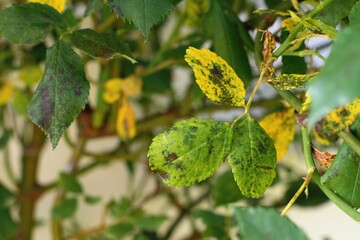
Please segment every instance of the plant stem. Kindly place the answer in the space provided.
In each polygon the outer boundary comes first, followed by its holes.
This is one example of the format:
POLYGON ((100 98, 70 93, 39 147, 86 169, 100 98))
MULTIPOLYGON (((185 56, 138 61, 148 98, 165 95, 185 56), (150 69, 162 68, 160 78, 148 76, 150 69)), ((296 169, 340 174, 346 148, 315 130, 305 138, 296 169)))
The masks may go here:
POLYGON ((295 110, 299 112, 301 109, 303 102, 294 94, 290 91, 286 90, 281 90, 277 88, 275 88, 275 89, 280 96, 288 102, 291 106, 295 108, 295 110))
MULTIPOLYGON (((356 221, 360 222, 360 213, 358 212, 344 201, 336 194, 331 190, 322 184, 320 178, 320 174, 316 171, 313 172, 312 178, 325 195, 343 211, 356 221)), ((303 140, 303 148, 306 165, 308 169, 314 168, 315 166, 313 160, 311 146, 310 139, 307 128, 303 126, 301 129, 302 136, 303 140)))
POLYGON ((20 225, 19 229, 20 231, 18 234, 17 239, 28 240, 32 239, 32 234, 35 223, 34 217, 35 209, 36 202, 42 193, 41 189, 37 183, 37 168, 41 150, 44 144, 45 137, 40 128, 32 124, 33 134, 30 142, 25 144, 23 149, 22 164, 22 169, 19 198, 20 204, 20 225))
MULTIPOLYGON (((286 39, 277 50, 273 53, 273 57, 277 58, 278 57, 282 55, 291 44, 293 40, 294 40, 296 36, 303 27, 303 23, 299 23, 292 29, 289 35, 286 39)), ((321 2, 306 16, 310 18, 315 16, 319 13, 330 4, 335 0, 325 0, 321 2)))
POLYGON ((358 139, 350 132, 341 131, 338 135, 339 135, 339 137, 343 139, 345 143, 347 143, 360 157, 360 143, 359 139, 358 139))

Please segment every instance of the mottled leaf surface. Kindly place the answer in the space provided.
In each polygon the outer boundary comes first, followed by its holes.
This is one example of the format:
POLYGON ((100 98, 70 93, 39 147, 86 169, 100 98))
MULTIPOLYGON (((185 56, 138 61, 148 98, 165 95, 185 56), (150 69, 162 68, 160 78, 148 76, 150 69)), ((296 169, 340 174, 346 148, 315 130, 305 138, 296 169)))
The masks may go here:
POLYGON ((303 88, 317 75, 315 74, 280 74, 280 75, 272 77, 267 80, 268 83, 275 87, 283 90, 287 90, 299 88, 303 88))
MULTIPOLYGON (((327 186, 339 195, 343 199, 349 204, 355 208, 360 208, 360 157, 347 143, 343 143, 340 148, 333 162, 330 167, 326 172, 321 178, 322 183, 327 186)), ((358 117, 356 121, 351 127, 351 131, 359 140, 360 136, 360 118, 358 117)))
POLYGON ((232 68, 228 65, 226 61, 209 50, 205 49, 198 49, 191 47, 187 49, 185 57, 186 62, 192 67, 196 78, 196 82, 207 97, 213 101, 223 104, 237 106, 244 106, 245 90, 243 83, 232 68))
POLYGON ((216 169, 220 166, 226 155, 226 147, 230 138, 229 129, 229 124, 224 122, 218 122, 213 120, 201 119, 189 119, 177 123, 169 130, 156 136, 153 141, 148 152, 149 164, 152 170, 160 174, 163 178, 165 183, 172 186, 187 186, 202 181, 212 175, 216 169))
POLYGON ((0 14, 0 35, 1 35, 12 43, 17 44, 35 44, 40 42, 44 40, 51 30, 58 26, 63 28, 67 26, 61 15, 53 8, 47 5, 36 3, 28 3, 21 5, 14 5, 1 11, 0 14))
POLYGON ((134 23, 135 25, 146 38, 149 36, 151 28, 157 23, 161 20, 172 10, 173 6, 168 0, 108 0, 108 3, 111 9, 116 12, 117 15, 122 17, 134 23))
POLYGON ((246 51, 245 50, 238 31, 238 26, 226 15, 232 15, 226 12, 228 11, 232 11, 232 8, 228 6, 227 1, 210 0, 210 8, 207 13, 204 17, 203 22, 203 29, 207 37, 211 39, 213 44, 213 47, 216 53, 221 57, 233 68, 236 73, 242 80, 247 87, 252 78, 252 74, 246 51))
POLYGON ((332 51, 325 64, 316 78, 310 85, 309 90, 312 101, 310 109, 309 124, 313 127, 317 121, 325 115, 332 109, 349 103, 355 99, 360 97, 360 80, 359 82, 360 70, 359 66, 360 58, 360 46, 359 42, 360 36, 360 25, 354 25, 345 29, 339 33, 333 47, 332 51))
POLYGON ((107 60, 112 59, 115 55, 119 55, 129 60, 133 63, 137 62, 129 56, 131 56, 130 49, 128 45, 121 40, 115 33, 99 33, 91 29, 80 29, 82 30, 77 30, 72 33, 71 40, 72 44, 76 47, 92 57, 97 58, 101 58, 107 60))
POLYGON ((69 46, 61 41, 59 41, 54 45, 48 49, 46 57, 45 68, 45 73, 33 96, 28 108, 28 112, 29 118, 45 132, 49 137, 53 147, 56 147, 63 133, 71 124, 85 106, 88 99, 89 89, 89 83, 86 79, 81 59, 69 46))
POLYGON ((308 239, 304 232, 300 229, 292 222, 286 217, 282 217, 276 210, 270 208, 254 207, 242 208, 238 207, 234 207, 235 218, 238 224, 239 228, 239 235, 241 239, 252 240, 261 240, 259 239, 274 240, 286 239, 297 240, 306 240, 308 239))
POLYGON ((234 177, 240 189, 245 197, 257 198, 261 197, 272 182, 276 175, 276 152, 273 141, 255 120, 248 118, 236 123, 233 129, 233 139, 231 147, 231 152, 227 158, 233 172, 234 177))

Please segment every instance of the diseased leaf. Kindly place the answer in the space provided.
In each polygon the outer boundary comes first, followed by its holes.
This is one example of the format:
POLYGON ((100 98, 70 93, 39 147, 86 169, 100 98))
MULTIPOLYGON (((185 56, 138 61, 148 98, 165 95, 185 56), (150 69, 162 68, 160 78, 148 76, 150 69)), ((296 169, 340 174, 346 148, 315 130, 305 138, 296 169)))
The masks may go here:
POLYGON ((226 147, 229 143, 231 136, 229 132, 229 124, 224 122, 218 122, 213 120, 201 119, 189 119, 177 123, 169 130, 156 136, 153 140, 148 152, 149 164, 152 170, 160 174, 166 184, 173 186, 187 186, 202 181, 212 175, 222 163, 227 153, 226 147))
POLYGON ((66 28, 66 24, 61 15, 56 10, 49 6, 37 3, 28 3, 21 5, 14 5, 1 11, 0 14, 0 34, 7 39, 12 43, 17 44, 35 44, 40 42, 44 40, 49 33, 56 27, 66 28))
POLYGON ((333 110, 320 121, 316 124, 314 130, 318 139, 324 144, 328 144, 333 141, 336 141, 338 138, 337 134, 341 131, 344 130, 356 121, 356 116, 360 114, 360 98, 351 103, 346 105, 342 107, 339 107, 333 110))
POLYGON ((154 25, 160 21, 172 10, 173 6, 168 0, 108 0, 108 3, 111 9, 116 12, 117 15, 134 23, 135 25, 146 38, 149 36, 150 30, 154 25))
MULTIPOLYGON (((353 207, 357 209, 360 208, 360 157, 349 145, 344 142, 341 146, 334 160, 330 167, 321 178, 322 183, 327 186, 331 189, 337 194, 345 201, 353 207)), ((358 117, 355 123, 350 128, 352 133, 359 139, 360 137, 360 117, 358 117)))
POLYGON ((195 218, 200 218, 206 227, 206 228, 202 233, 202 237, 205 238, 214 237, 215 239, 222 240, 229 239, 228 237, 229 233, 228 232, 229 226, 228 221, 231 221, 228 219, 225 218, 227 217, 214 213, 213 211, 201 210, 196 210, 193 214, 195 218))
POLYGON ((187 49, 185 57, 186 62, 192 67, 195 74, 197 84, 199 85, 201 89, 208 98, 218 103, 236 106, 244 106, 245 90, 243 82, 239 78, 231 67, 223 59, 207 49, 196 49, 191 47, 187 49))
POLYGON ((74 46, 92 57, 97 58, 101 58, 107 60, 109 60, 115 56, 120 56, 125 58, 133 63, 136 63, 136 60, 132 59, 130 50, 129 46, 125 43, 114 33, 99 33, 91 29, 80 29, 82 30, 77 30, 72 33, 71 37, 71 41, 74 46))
POLYGON ((348 15, 350 22, 351 25, 360 24, 360 1, 357 1, 353 6, 350 12, 349 13, 349 17, 348 15))
POLYGON ((28 0, 28 2, 33 2, 37 3, 46 4, 52 7, 58 11, 58 12, 62 12, 64 9, 66 4, 66 0, 28 0))
POLYGON ((234 207, 235 219, 237 220, 239 232, 239 236, 241 239, 254 240, 264 239, 271 240, 285 239, 298 240, 306 240, 308 239, 304 232, 301 230, 292 222, 286 217, 282 217, 276 210, 270 208, 252 207, 244 208, 238 207, 234 207))
POLYGON ((266 133, 257 122, 252 119, 245 119, 234 125, 233 128, 233 139, 231 147, 231 152, 227 158, 233 172, 234 177, 241 191, 245 197, 260 198, 264 193, 275 177, 276 173, 276 150, 273 141, 266 133))
POLYGON ((294 138, 295 132, 295 117, 293 108, 289 108, 289 109, 272 113, 272 114, 268 115, 259 122, 260 125, 265 131, 268 135, 270 137, 273 139, 277 154, 277 160, 280 160, 286 153, 291 143, 294 138))
POLYGON ((355 25, 347 28, 338 34, 331 53, 326 62, 324 67, 320 71, 316 78, 310 85, 309 90, 312 101, 310 111, 309 122, 310 126, 314 126, 317 121, 330 112, 331 109, 347 104, 360 97, 360 80, 359 82, 360 70, 358 64, 360 61, 360 45, 358 39, 360 39, 360 25, 355 25))
POLYGON ((54 45, 48 49, 46 57, 45 68, 45 73, 39 85, 36 90, 28 107, 28 114, 30 119, 41 128, 49 137, 53 148, 56 147, 63 133, 70 125, 84 107, 88 99, 89 89, 89 83, 86 79, 81 59, 69 46, 61 41, 59 41, 54 45))
POLYGON ((315 77, 317 73, 313 73, 315 74, 305 74, 307 75, 299 74, 281 74, 277 76, 271 78, 266 81, 273 86, 283 90, 286 90, 299 88, 303 88, 315 77))
POLYGON ((75 193, 82 193, 82 187, 76 178, 72 175, 65 173, 61 173, 60 176, 59 182, 59 186, 65 191, 75 193))
POLYGON ((68 198, 61 201, 63 202, 60 203, 52 209, 52 218, 55 219, 64 219, 69 218, 73 216, 77 208, 77 203, 78 205, 77 199, 73 198, 68 198))
POLYGON ((229 15, 228 11, 233 11, 231 6, 229 6, 228 1, 214 0, 210 0, 210 8, 203 20, 203 29, 207 37, 211 39, 213 44, 214 51, 222 58, 233 68, 235 72, 243 82, 245 86, 249 86, 248 85, 252 79, 252 74, 246 51, 245 50, 238 31, 239 30, 237 24, 232 21, 228 16, 229 15))
POLYGON ((132 139, 136 134, 136 124, 135 115, 134 111, 132 107, 129 103, 127 97, 123 95, 120 99, 119 109, 117 114, 116 127, 117 132, 120 137, 121 138, 125 140, 132 139))

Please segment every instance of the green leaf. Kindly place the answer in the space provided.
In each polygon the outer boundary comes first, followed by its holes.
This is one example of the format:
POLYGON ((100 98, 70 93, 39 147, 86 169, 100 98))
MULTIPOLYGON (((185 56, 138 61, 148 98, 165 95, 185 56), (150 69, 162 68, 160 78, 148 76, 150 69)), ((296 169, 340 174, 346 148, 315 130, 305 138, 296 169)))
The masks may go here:
POLYGON ((103 6, 103 0, 89 0, 85 11, 84 16, 87 16, 94 12, 100 11, 102 6, 103 6))
MULTIPOLYGON (((282 62, 281 73, 284 74, 306 74, 307 70, 307 65, 305 61, 304 57, 294 56, 282 56, 282 62)), ((288 37, 289 33, 288 31, 284 30, 281 33, 280 38, 281 44, 288 37)), ((305 45, 303 42, 300 47, 296 49, 296 51, 300 51, 305 49, 305 45)))
POLYGON ((70 125, 84 107, 87 101, 90 87, 85 75, 82 62, 79 56, 66 44, 59 40, 55 45, 48 49, 45 64, 45 73, 39 85, 36 90, 28 107, 28 114, 30 119, 41 128, 49 136, 53 148, 56 147, 63 133, 70 125))
POLYGON ((215 237, 215 239, 223 240, 228 239, 228 234, 227 230, 229 227, 227 223, 228 220, 223 216, 215 213, 211 211, 203 210, 198 210, 194 212, 194 217, 196 218, 200 218, 206 227, 206 228, 202 233, 202 237, 206 238, 209 237, 215 237))
POLYGON ((12 131, 9 129, 4 129, 1 136, 0 137, 0 149, 4 148, 7 144, 12 134, 12 131))
POLYGON ((13 193, 6 188, 5 186, 0 183, 0 210, 4 208, 8 208, 7 203, 8 200, 14 197, 13 193))
POLYGON ((346 17, 354 4, 357 0, 334 0, 324 9, 316 16, 317 19, 324 23, 334 27, 344 18, 346 17))
POLYGON ((346 104, 351 102, 356 98, 360 98, 360 80, 359 82, 360 70, 358 64, 360 61, 360 47, 359 43, 360 35, 360 25, 355 25, 347 28, 338 34, 331 53, 326 62, 324 67, 320 71, 316 78, 310 85, 309 90, 312 101, 310 108, 309 125, 314 126, 316 122, 332 109, 346 104))
POLYGON ((204 119, 189 119, 177 123, 169 130, 155 137, 148 152, 149 164, 152 170, 159 173, 163 178, 165 183, 172 186, 187 186, 202 181, 212 175, 217 168, 221 165, 226 155, 226 147, 230 138, 229 129, 229 124, 227 123, 204 119))
POLYGON ((101 197, 97 196, 95 196, 85 195, 84 198, 85 203, 90 204, 88 205, 93 205, 99 203, 101 201, 101 197))
POLYGON ((350 23, 351 25, 360 24, 360 1, 359 1, 355 3, 352 8, 350 12, 348 18, 349 16, 350 23))
POLYGON ((121 216, 126 214, 130 211, 132 206, 129 198, 123 197, 118 202, 114 201, 111 201, 108 205, 109 210, 111 214, 115 217, 121 217, 121 216))
MULTIPOLYGON (((360 208, 360 157, 349 145, 344 142, 341 146, 334 160, 330 167, 326 172, 321 178, 322 183, 327 186, 335 192, 344 200, 350 205, 355 208, 360 208)), ((360 137, 360 117, 358 117, 354 124, 350 128, 352 133, 359 139, 360 137)))
POLYGON ((126 223, 121 223, 112 226, 108 229, 106 233, 110 235, 111 236, 119 238, 120 237, 124 237, 128 235, 134 230, 134 226, 132 224, 126 223))
POLYGON ((237 30, 237 26, 232 21, 228 19, 224 12, 223 5, 226 3, 223 3, 219 0, 211 0, 210 8, 204 18, 204 24, 203 29, 206 35, 213 41, 213 45, 215 52, 227 62, 234 70, 239 77, 244 83, 245 86, 248 86, 249 82, 251 81, 252 77, 251 69, 249 64, 247 55, 242 44, 241 39, 237 30))
POLYGON ((78 181, 73 175, 66 173, 61 173, 60 175, 59 186, 65 191, 75 193, 82 193, 82 187, 78 181))
POLYGON ((11 42, 15 44, 35 44, 40 42, 44 40, 50 32, 56 27, 66 28, 66 24, 61 15, 54 9, 50 6, 36 3, 29 3, 21 5, 14 5, 1 11, 0 14, 0 34, 11 42))
POLYGON ((252 240, 257 240, 261 239, 272 240, 286 239, 297 240, 304 240, 308 239, 302 230, 301 230, 285 216, 286 217, 282 217, 278 212, 273 209, 268 208, 254 207, 245 208, 235 207, 234 212, 239 228, 239 235, 241 239, 252 240))
POLYGON ((13 99, 13 106, 17 114, 21 115, 26 117, 27 116, 28 108, 27 108, 29 103, 31 99, 31 97, 27 91, 20 89, 15 89, 13 99))
POLYGON ((138 223, 139 227, 143 230, 148 231, 157 231, 162 224, 167 220, 167 217, 165 216, 149 216, 149 215, 140 219, 138 223))
POLYGON ((55 219, 64 219, 72 217, 74 215, 77 208, 77 199, 73 198, 67 198, 69 199, 65 199, 60 203, 52 209, 52 218, 55 219))
POLYGON ((119 56, 123 57, 127 59, 133 63, 136 63, 136 61, 130 57, 131 55, 130 49, 128 45, 121 40, 115 33, 97 33, 96 31, 89 29, 80 29, 82 30, 77 30, 72 33, 71 37, 71 41, 73 45, 84 52, 92 57, 97 58, 102 58, 106 60, 109 60, 115 56, 119 56))
POLYGON ((216 206, 222 205, 226 205, 226 204, 235 202, 243 198, 244 197, 239 190, 239 189, 234 179, 233 175, 231 171, 227 171, 215 179, 215 183, 211 189, 211 195, 213 199, 216 206))
POLYGON ((233 140, 230 153, 227 158, 231 167, 236 181, 241 191, 245 197, 257 198, 261 197, 272 182, 276 175, 276 152, 273 141, 266 133, 257 122, 249 118, 236 123, 233 128, 233 140))
POLYGON ((0 239, 3 240, 7 240, 14 239, 15 237, 15 235, 18 229, 18 224, 13 220, 11 216, 9 208, 3 209, 0 208, 0 239))
POLYGON ((111 9, 116 12, 117 15, 122 17, 134 23, 135 25, 146 38, 149 36, 150 30, 153 26, 161 20, 172 10, 173 6, 168 0, 108 0, 108 3, 111 9))

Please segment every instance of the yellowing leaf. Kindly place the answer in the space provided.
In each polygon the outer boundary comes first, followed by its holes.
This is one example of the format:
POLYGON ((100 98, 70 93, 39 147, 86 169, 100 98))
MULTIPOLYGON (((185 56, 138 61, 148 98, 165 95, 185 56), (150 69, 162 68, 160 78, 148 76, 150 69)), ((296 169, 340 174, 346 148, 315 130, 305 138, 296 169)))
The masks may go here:
POLYGON ((309 74, 305 75, 299 74, 281 74, 275 77, 273 77, 267 80, 268 83, 280 89, 288 90, 291 89, 298 88, 302 88, 318 73, 313 73, 315 74, 309 74))
POLYGON ((360 114, 360 99, 356 99, 351 103, 333 110, 320 121, 315 125, 316 136, 321 143, 326 144, 337 139, 337 133, 349 127, 353 123, 354 123, 357 115, 360 114))
POLYGON ((64 9, 66 4, 66 0, 28 0, 28 2, 34 2, 44 4, 46 4, 52 7, 58 11, 58 12, 62 12, 64 9))
POLYGON ((289 109, 282 111, 275 112, 269 115, 262 119, 259 123, 260 125, 273 140, 277 153, 277 160, 281 159, 287 151, 294 137, 295 133, 295 126, 294 109, 290 107, 289 109))
POLYGON ((120 98, 120 94, 122 82, 120 78, 115 78, 108 80, 105 85, 105 89, 103 97, 104 97, 105 102, 106 102, 110 104, 114 103, 120 98))
POLYGON ((209 9, 210 5, 210 1, 208 0, 188 0, 186 1, 185 10, 187 14, 187 23, 190 25, 196 25, 200 23, 202 18, 207 12, 209 9))
POLYGON ((0 87, 0 106, 5 105, 7 104, 10 99, 10 98, 13 94, 13 86, 9 81, 5 83, 0 87))
POLYGON ((120 100, 120 104, 119 109, 117 114, 116 127, 117 132, 120 137, 125 140, 133 138, 136 134, 136 127, 135 114, 133 109, 129 103, 127 97, 123 95, 120 100))
POLYGON ((226 61, 212 52, 206 49, 198 49, 191 47, 186 50, 185 60, 193 69, 197 83, 206 96, 213 101, 223 104, 237 106, 244 106, 245 89, 243 83, 232 68, 228 65, 226 61))
POLYGON ((121 81, 121 85, 120 87, 123 93, 128 96, 135 96, 140 94, 141 93, 142 85, 142 79, 140 78, 136 75, 132 75, 128 77, 121 81))

